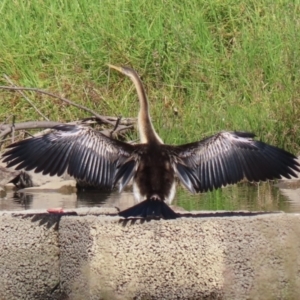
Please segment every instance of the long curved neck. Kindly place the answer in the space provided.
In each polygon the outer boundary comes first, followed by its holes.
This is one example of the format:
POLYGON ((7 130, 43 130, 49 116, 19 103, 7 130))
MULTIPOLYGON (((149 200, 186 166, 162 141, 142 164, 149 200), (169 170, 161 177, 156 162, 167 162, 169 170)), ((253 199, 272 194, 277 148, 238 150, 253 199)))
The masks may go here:
POLYGON ((137 91, 140 107, 139 113, 138 116, 138 127, 141 143, 155 143, 162 144, 163 142, 155 130, 151 121, 150 115, 149 112, 149 107, 147 97, 142 83, 137 73, 134 71, 131 78, 134 84, 137 91))

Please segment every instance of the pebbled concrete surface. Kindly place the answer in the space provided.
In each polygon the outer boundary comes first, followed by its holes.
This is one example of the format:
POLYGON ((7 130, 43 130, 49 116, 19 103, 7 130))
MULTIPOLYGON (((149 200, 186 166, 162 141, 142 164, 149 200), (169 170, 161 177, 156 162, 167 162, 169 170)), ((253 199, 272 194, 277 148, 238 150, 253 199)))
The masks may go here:
POLYGON ((73 299, 272 299, 297 299, 300 291, 300 238, 300 215, 279 213, 267 215, 245 216, 205 217, 205 214, 200 217, 144 222, 125 222, 116 217, 105 217, 87 216, 83 218, 70 216, 61 220, 60 229, 61 259, 61 288, 73 299))
POLYGON ((125 220, 116 216, 116 210, 107 208, 76 209, 73 215, 50 215, 40 211, 0 213, 0 300, 25 299, 73 300, 82 299, 237 299, 298 299, 300 291, 300 215, 280 213, 272 214, 260 214, 237 212, 198 213, 188 214, 177 220, 125 220))
POLYGON ((0 299, 8 300, 13 299, 47 299, 47 295, 55 295, 56 291, 59 286, 59 277, 60 269, 58 235, 58 217, 46 215, 26 214, 28 213, 16 214, 2 212, 0 215, 0 299))

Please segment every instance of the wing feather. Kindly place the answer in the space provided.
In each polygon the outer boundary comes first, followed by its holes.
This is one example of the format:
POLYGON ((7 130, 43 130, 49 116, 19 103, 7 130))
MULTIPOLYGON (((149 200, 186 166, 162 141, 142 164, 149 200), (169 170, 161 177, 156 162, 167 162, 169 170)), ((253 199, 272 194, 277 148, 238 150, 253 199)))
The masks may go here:
POLYGON ((56 174, 59 176, 60 176, 66 171, 67 167, 68 158, 68 154, 70 150, 67 144, 61 146, 56 155, 54 153, 52 162, 50 161, 43 171, 43 174, 48 174, 52 176, 56 174))
MULTIPOLYGON (((222 187, 228 184, 233 184, 245 179, 249 181, 261 181, 281 178, 281 176, 289 178, 298 176, 296 172, 300 172, 300 167, 296 157, 292 154, 284 150, 253 139, 255 135, 245 132, 222 132, 198 142, 177 146, 172 146, 173 158, 176 164, 183 164, 188 168, 194 170, 198 180, 190 180, 190 172, 186 172, 178 177, 191 192, 196 191, 202 192, 222 187), (193 185, 188 187, 187 182, 193 185)), ((181 168, 183 171, 188 169, 181 168)))
POLYGON ((63 154, 62 154, 65 149, 64 150, 63 145, 60 145, 56 152, 52 153, 52 155, 51 156, 51 151, 48 151, 45 156, 43 161, 39 164, 35 170, 36 173, 42 172, 47 175, 47 171, 49 168, 53 169, 57 168, 57 163, 59 159, 63 154))
MULTIPOLYGON (((10 145, 7 150, 3 155, 3 162, 7 162, 8 167, 15 166, 16 169, 35 170, 35 172, 43 172, 43 174, 57 175, 61 175, 66 171, 77 180, 83 181, 89 184, 102 187, 111 188, 117 182, 115 179, 117 173, 123 162, 131 156, 134 150, 134 146, 108 137, 89 127, 72 125, 59 125, 52 128, 55 130, 42 136, 30 138, 10 145)), ((122 180, 122 176, 118 176, 118 180, 122 180)), ((126 179, 121 183, 128 183, 126 179)), ((131 164, 135 165, 135 159, 131 164)))

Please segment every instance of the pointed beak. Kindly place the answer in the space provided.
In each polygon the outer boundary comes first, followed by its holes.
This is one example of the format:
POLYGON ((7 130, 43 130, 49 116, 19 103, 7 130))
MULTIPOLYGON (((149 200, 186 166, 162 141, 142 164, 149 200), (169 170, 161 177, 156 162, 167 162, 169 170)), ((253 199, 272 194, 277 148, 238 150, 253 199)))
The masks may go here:
POLYGON ((123 73, 123 71, 121 67, 115 66, 110 64, 106 64, 109 65, 107 66, 118 71, 122 73, 123 73))

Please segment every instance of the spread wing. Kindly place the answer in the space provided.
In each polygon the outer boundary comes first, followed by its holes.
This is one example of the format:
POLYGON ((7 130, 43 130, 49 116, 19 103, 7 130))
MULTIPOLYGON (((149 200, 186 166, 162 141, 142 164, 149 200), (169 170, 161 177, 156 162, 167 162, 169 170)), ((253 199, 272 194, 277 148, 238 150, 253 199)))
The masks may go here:
POLYGON ((11 144, 8 148, 10 149, 3 154, 3 162, 8 162, 7 167, 16 166, 16 170, 23 169, 28 171, 34 169, 36 173, 41 172, 45 174, 61 176, 65 171, 76 179, 86 182, 92 185, 108 188, 112 188, 119 179, 123 189, 133 175, 135 167, 135 161, 130 158, 134 149, 132 145, 116 140, 112 139, 89 127, 72 125, 59 125, 52 128, 55 130, 40 137, 35 137, 11 144))
POLYGON ((241 132, 222 132, 198 142, 188 144, 174 147, 174 168, 179 178, 186 187, 192 192, 201 192, 219 188, 228 184, 233 184, 245 179, 256 182, 259 181, 278 179, 282 176, 288 178, 292 176, 297 177, 296 171, 300 172, 300 166, 294 155, 284 150, 253 139, 255 134, 241 132))

